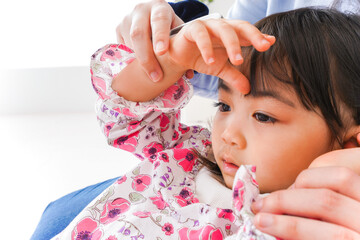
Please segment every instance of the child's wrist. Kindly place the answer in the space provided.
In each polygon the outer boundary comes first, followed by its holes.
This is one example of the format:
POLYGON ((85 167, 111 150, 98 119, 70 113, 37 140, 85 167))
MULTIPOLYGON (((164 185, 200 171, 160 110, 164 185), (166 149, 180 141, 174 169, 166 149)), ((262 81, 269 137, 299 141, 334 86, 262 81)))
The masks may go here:
POLYGON ((165 53, 165 54, 161 56, 157 56, 159 62, 164 72, 164 77, 166 74, 177 75, 181 76, 185 74, 188 69, 189 71, 189 69, 176 62, 170 55, 169 53, 165 53))

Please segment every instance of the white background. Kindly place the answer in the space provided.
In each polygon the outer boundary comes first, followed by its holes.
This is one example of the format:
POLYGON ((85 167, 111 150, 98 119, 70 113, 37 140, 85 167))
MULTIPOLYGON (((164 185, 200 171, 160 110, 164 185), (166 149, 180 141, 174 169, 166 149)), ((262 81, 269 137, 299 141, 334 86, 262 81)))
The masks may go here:
MULTIPOLYGON (((130 12, 139 0, 105 0, 101 1, 87 0, 69 0, 53 1, 35 0, 29 1, 17 0, 5 2, 0 8, 0 160, 1 218, 0 222, 2 231, 1 239, 30 239, 43 211, 49 202, 77 189, 118 176, 134 167, 138 162, 126 153, 107 146, 105 139, 99 129, 93 111, 93 107, 96 97, 90 85, 88 64, 91 54, 98 48, 108 43, 116 42, 115 29, 125 14, 130 12)), ((185 114, 188 122, 207 121, 213 113, 209 101, 198 97, 193 100, 185 114), (201 106, 201 115, 198 110, 201 106)), ((232 0, 215 0, 211 11, 221 12, 224 16, 232 0)))

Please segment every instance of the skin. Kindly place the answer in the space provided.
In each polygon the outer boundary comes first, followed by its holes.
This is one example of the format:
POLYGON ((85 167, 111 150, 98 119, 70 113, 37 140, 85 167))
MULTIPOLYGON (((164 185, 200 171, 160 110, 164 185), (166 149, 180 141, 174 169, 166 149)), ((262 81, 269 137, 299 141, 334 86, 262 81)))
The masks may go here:
MULTIPOLYGON (((255 225, 259 230, 282 239, 360 239, 360 225, 358 219, 360 212, 360 176, 348 168, 344 167, 333 167, 321 167, 306 169, 298 176, 292 188, 274 192, 262 200, 254 203, 251 207, 256 214, 254 221, 255 225)), ((360 153, 359 148, 334 151, 321 157, 326 159, 328 163, 335 162, 350 156, 360 158, 360 153)))
POLYGON ((263 89, 261 94, 254 96, 250 94, 246 95, 241 94, 228 84, 224 83, 219 87, 219 100, 221 104, 214 118, 212 134, 212 144, 215 158, 224 178, 226 186, 231 189, 237 169, 240 165, 255 165, 257 169, 256 178, 261 192, 265 193, 287 188, 293 183, 300 172, 308 167, 315 158, 333 149, 331 134, 323 117, 318 113, 306 110, 302 105, 294 91, 276 85, 270 89, 263 89), (271 90, 274 94, 269 94, 271 90))
MULTIPOLYGON (((256 214, 255 221, 256 227, 265 232, 286 239, 359 239, 360 226, 356 225, 360 211, 360 177, 356 174, 360 173, 359 159, 360 155, 359 145, 360 141, 359 127, 350 128, 343 145, 350 145, 357 148, 334 151, 321 155, 312 162, 304 164, 316 167, 312 169, 305 169, 299 174, 291 188, 273 192, 260 203, 254 202, 253 209, 256 214), (340 181, 332 176, 339 176, 339 172, 346 172, 340 181), (332 168, 323 166, 338 166, 332 168)), ((247 24, 236 24, 237 28, 225 21, 227 28, 223 28, 224 23, 196 22, 184 28, 171 40, 169 46, 165 41, 165 49, 156 59, 164 71, 164 76, 160 82, 154 83, 150 78, 147 69, 143 67, 142 62, 150 63, 152 61, 134 61, 115 78, 112 86, 121 96, 134 101, 146 101, 155 97, 172 84, 189 69, 194 69, 198 71, 222 77, 229 86, 243 94, 247 94, 249 90, 248 83, 243 75, 231 68, 225 56, 229 55, 231 63, 235 65, 241 64, 242 60, 236 57, 240 52, 236 44, 244 45, 253 45, 258 51, 265 51, 275 42, 275 38, 262 35, 247 24), (223 29, 220 35, 227 34, 232 37, 234 30, 237 37, 231 44, 222 42, 215 34, 223 29), (192 59, 186 58, 186 52, 191 52, 192 59), (206 37, 196 38, 197 34, 206 37), (171 46, 181 46, 181 48, 175 48, 171 46), (214 45, 210 45, 209 38, 214 45), (126 95, 129 91, 133 94, 126 95), (130 89, 136 89, 135 93, 130 89), (209 61, 212 57, 214 61, 209 61), (144 89, 139 88, 144 85, 144 89)), ((266 124, 256 122, 248 111, 247 124, 255 130, 255 125, 262 124, 264 129, 269 128, 266 124), (249 121, 253 121, 252 126, 249 121)), ((163 1, 156 0, 149 2, 147 10, 151 12, 153 8, 163 1)), ((166 33, 161 36, 168 36, 169 31, 166 27, 160 31, 160 26, 156 31, 166 33)), ((152 52, 152 46, 148 45, 142 49, 147 53, 152 52)), ((142 25, 147 31, 148 36, 152 35, 149 31, 149 24, 142 25)), ((303 139, 297 146, 301 147, 310 139, 303 139)), ((322 148, 314 152, 314 156, 326 151, 322 148)), ((280 144, 286 143, 286 138, 281 142, 277 139, 270 139, 270 143, 275 140, 280 144)), ((153 36, 154 45, 161 37, 153 36)), ((125 35, 118 41, 127 43, 125 35)), ((160 22, 152 21, 152 29, 160 22)), ((266 99, 251 99, 255 101, 266 101, 266 99)), ((132 14, 136 15, 137 7, 132 14)), ((132 26, 131 20, 126 23, 132 26)), ((137 52, 137 58, 142 54, 137 52)), ((233 121, 231 116, 227 121, 233 121)), ((290 184, 291 181, 287 181, 286 186, 290 184)), ((314 121, 321 121, 313 117, 314 121)), ((136 50, 140 46, 134 46, 136 50)), ((149 14, 149 12, 138 15, 149 14)), ((325 134, 327 130, 322 130, 325 134)), ((288 176, 293 176, 293 172, 288 176)))
POLYGON ((133 62, 116 76, 112 84, 112 88, 125 98, 132 101, 148 101, 158 96, 159 94, 172 85, 189 69, 193 69, 199 72, 220 77, 226 81, 237 90, 245 94, 249 92, 250 88, 248 80, 235 66, 241 64, 243 60, 241 53, 241 46, 252 46, 259 51, 266 51, 275 41, 275 37, 262 34, 259 30, 249 23, 239 20, 226 20, 222 19, 216 20, 211 19, 206 21, 196 21, 191 24, 186 26, 177 34, 171 38, 171 44, 167 53, 156 58, 164 70, 164 77, 162 81, 154 83, 150 80, 138 59, 133 62), (128 81, 130 75, 132 80, 128 81), (183 54, 189 52, 193 54, 183 54))
POLYGON ((170 30, 171 29, 184 23, 179 17, 177 17, 173 10, 167 2, 163 0, 154 0, 138 4, 133 11, 129 15, 125 16, 121 23, 116 27, 117 38, 118 42, 124 44, 133 49, 136 54, 141 67, 150 79, 155 82, 162 80, 164 75, 160 64, 157 59, 157 57, 162 55, 168 50, 170 30))

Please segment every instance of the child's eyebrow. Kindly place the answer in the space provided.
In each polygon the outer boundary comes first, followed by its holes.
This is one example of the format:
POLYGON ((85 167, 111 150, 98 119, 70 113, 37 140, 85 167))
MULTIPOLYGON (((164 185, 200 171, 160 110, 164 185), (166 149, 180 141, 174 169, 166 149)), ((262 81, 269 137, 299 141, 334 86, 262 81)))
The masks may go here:
MULTIPOLYGON (((258 90, 254 92, 252 92, 244 96, 245 97, 252 97, 256 98, 265 97, 270 97, 275 99, 293 108, 296 108, 294 103, 288 99, 280 95, 278 92, 266 90, 258 90)), ((230 87, 229 87, 227 83, 226 84, 223 80, 219 80, 218 89, 219 91, 220 89, 230 94, 231 94, 235 91, 230 87)))
POLYGON ((231 88, 223 81, 225 80, 219 79, 218 86, 218 90, 222 89, 223 90, 228 93, 232 93, 233 92, 231 88))
POLYGON ((251 96, 255 98, 264 97, 270 97, 275 99, 293 108, 296 108, 294 103, 288 99, 282 96, 277 92, 273 91, 265 91, 267 90, 261 91, 257 90, 255 93, 251 93, 244 96, 251 96))

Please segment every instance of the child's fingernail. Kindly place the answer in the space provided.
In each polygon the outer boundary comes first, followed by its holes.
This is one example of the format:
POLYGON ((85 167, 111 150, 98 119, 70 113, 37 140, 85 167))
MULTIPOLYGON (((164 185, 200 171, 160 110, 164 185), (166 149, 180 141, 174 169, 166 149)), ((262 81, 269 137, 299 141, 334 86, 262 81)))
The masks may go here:
POLYGON ((243 59, 242 55, 239 53, 235 55, 235 59, 238 61, 242 61, 243 59))
POLYGON ((272 215, 268 214, 267 214, 261 213, 263 214, 259 214, 255 216, 255 221, 259 227, 264 228, 270 227, 274 223, 274 219, 272 215))
POLYGON ((165 45, 163 41, 158 41, 160 42, 157 42, 155 49, 155 50, 157 53, 163 51, 165 49, 165 45))
POLYGON ((254 212, 258 212, 262 209, 263 205, 263 201, 262 199, 257 201, 253 203, 252 203, 251 207, 253 211, 254 212))
POLYGON ((263 39, 262 38, 261 43, 265 45, 265 44, 268 45, 269 45, 269 41, 265 39, 263 39))
POLYGON ((150 77, 153 82, 155 82, 159 81, 159 74, 155 71, 150 73, 150 77))
POLYGON ((207 62, 209 63, 207 64, 210 64, 215 62, 215 60, 212 56, 211 58, 209 58, 207 62))

